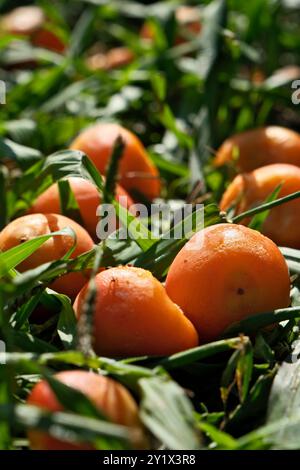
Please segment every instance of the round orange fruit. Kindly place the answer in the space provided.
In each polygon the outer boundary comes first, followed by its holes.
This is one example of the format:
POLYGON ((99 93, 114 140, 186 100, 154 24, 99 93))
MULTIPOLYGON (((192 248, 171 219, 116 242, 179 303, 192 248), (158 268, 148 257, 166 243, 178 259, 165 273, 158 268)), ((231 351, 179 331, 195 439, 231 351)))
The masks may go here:
MULTIPOLYGON (((106 270, 97 275, 95 279, 97 292, 94 317, 94 346, 97 354, 112 357, 150 355, 167 355, 197 346, 198 342, 198 336, 193 326, 178 306, 171 301, 162 285, 150 272, 140 268, 126 267, 119 267, 106 270)), ((87 290, 87 285, 79 294, 74 305, 75 313, 79 318, 82 312, 87 290)))
MULTIPOLYGON (((78 205, 83 224, 86 229, 93 238, 96 238, 96 229, 99 222, 99 218, 97 215, 97 210, 101 203, 101 198, 97 189, 92 183, 82 178, 72 177, 68 179, 72 191, 78 205)), ((59 189, 57 184, 54 184, 38 197, 28 212, 32 213, 61 213, 59 189)), ((133 201, 121 186, 117 185, 116 192, 116 199, 122 205, 128 209, 133 205, 133 201)))
POLYGON ((235 162, 238 170, 244 172, 248 172, 265 165, 276 163, 289 163, 300 167, 300 135, 292 130, 283 127, 275 126, 266 127, 250 130, 237 134, 227 139, 221 146, 217 152, 214 162, 216 166, 223 165, 230 162, 235 162))
MULTIPOLYGON (((293 165, 285 164, 272 164, 257 169, 252 172, 239 175, 233 180, 223 195, 220 204, 221 210, 226 211, 231 207, 235 207, 235 213, 240 214, 245 211, 264 203, 279 185, 282 185, 278 197, 283 197, 300 190, 300 168, 293 165)), ((262 232, 279 245, 296 248, 300 248, 300 199, 295 199, 273 208, 270 212, 262 227, 262 232)), ((249 220, 242 221, 247 224, 249 220)))
MULTIPOLYGON (((5 251, 11 248, 19 245, 38 236, 44 235, 70 227, 76 233, 76 244, 74 252, 72 254, 72 259, 92 249, 94 244, 90 236, 82 227, 72 220, 61 215, 53 214, 31 214, 16 219, 8 224, 0 233, 0 251, 5 251)), ((50 238, 29 257, 16 267, 21 272, 35 268, 40 265, 48 262, 61 259, 73 245, 74 241, 70 235, 64 235, 50 238)), ((55 291, 68 295, 72 300, 75 297, 87 281, 87 278, 83 273, 73 272, 62 276, 54 281, 51 286, 55 291)))
POLYGON ((118 124, 106 123, 100 123, 92 126, 81 132, 77 138, 71 143, 71 149, 80 150, 88 155, 98 169, 100 173, 105 174, 116 140, 120 135, 125 143, 123 155, 120 162, 119 169, 120 183, 125 190, 129 191, 136 190, 151 199, 159 196, 160 192, 160 181, 158 171, 150 159, 140 140, 131 132, 118 124))
MULTIPOLYGON (((137 448, 143 448, 146 444, 146 440, 141 422, 139 418, 138 408, 133 398, 124 386, 114 380, 107 377, 98 375, 94 373, 81 370, 59 372, 54 377, 64 384, 79 391, 88 397, 97 409, 108 418, 111 422, 122 425, 127 427, 136 434, 137 440, 136 444, 137 448)), ((71 443, 54 437, 44 432, 37 430, 29 430, 28 435, 31 449, 36 450, 92 450, 92 446, 84 443, 71 443)), ((35 385, 28 398, 27 403, 52 412, 64 411, 63 406, 59 402, 47 381, 43 380, 35 385)))
POLYGON ((181 308, 197 329, 200 339, 204 341, 211 341, 216 339, 231 325, 251 315, 270 311, 274 309, 288 307, 289 301, 290 284, 288 269, 285 261, 277 246, 269 239, 258 232, 241 225, 229 224, 218 224, 204 229, 193 236, 177 255, 169 270, 166 281, 166 291, 170 298, 181 308))

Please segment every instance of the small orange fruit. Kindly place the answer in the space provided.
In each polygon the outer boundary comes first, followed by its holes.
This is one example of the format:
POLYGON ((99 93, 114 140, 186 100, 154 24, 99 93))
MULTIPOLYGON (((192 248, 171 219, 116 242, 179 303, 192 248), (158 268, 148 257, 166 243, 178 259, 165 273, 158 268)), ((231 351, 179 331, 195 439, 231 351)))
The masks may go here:
MULTIPOLYGON (((54 377, 62 383, 79 391, 86 395, 99 411, 105 415, 111 422, 122 425, 127 427, 136 434, 137 440, 136 444, 137 448, 143 448, 146 444, 146 440, 141 422, 139 418, 138 409, 137 405, 132 397, 125 387, 114 380, 107 377, 98 375, 94 373, 81 370, 59 372, 54 377)), ((86 443, 72 443, 55 438, 44 432, 37 430, 29 430, 28 435, 31 449, 36 450, 92 450, 92 446, 86 443)), ((63 407, 59 402, 47 381, 43 380, 36 384, 28 398, 27 403, 52 412, 64 411, 63 407)))
MULTIPOLYGON (((197 8, 189 6, 181 6, 176 9, 175 13, 175 17, 178 24, 178 33, 175 40, 175 44, 178 45, 183 44, 187 42, 187 37, 195 36, 201 32, 202 26, 199 11, 197 8)), ((149 41, 153 41, 155 36, 155 32, 153 28, 150 24, 144 23, 141 29, 140 33, 140 37, 145 40, 149 41)))
MULTIPOLYGON (((112 357, 148 355, 167 355, 197 346, 198 342, 198 336, 193 326, 177 305, 173 303, 167 295, 163 286, 150 272, 140 268, 126 267, 119 267, 106 270, 95 276, 97 292, 95 304, 94 325, 95 352, 100 355, 112 357)), ((81 314, 87 291, 87 285, 79 294, 74 305, 74 309, 78 318, 81 314)))
MULTIPOLYGON (((246 173, 236 176, 223 195, 220 205, 221 210, 225 211, 234 206, 236 214, 240 214, 245 211, 261 204, 265 202, 267 197, 280 185, 282 186, 278 197, 283 197, 300 190, 300 168, 293 165, 285 164, 274 164, 259 168, 250 173, 246 173)), ((296 199, 273 208, 264 223, 262 229, 263 233, 279 245, 296 248, 300 248, 300 199, 296 199)), ((244 220, 243 223, 247 224, 250 220, 244 220)))
POLYGON ((110 70, 122 67, 131 63, 134 59, 134 54, 129 48, 125 47, 117 47, 113 48, 106 52, 97 52, 92 54, 87 58, 86 63, 88 67, 92 70, 110 70))
POLYGON ((71 143, 71 149, 80 150, 87 154, 96 166, 100 173, 105 174, 114 146, 116 140, 120 135, 124 141, 125 145, 119 168, 120 172, 120 183, 125 190, 129 191, 134 189, 145 195, 150 199, 158 197, 160 193, 160 186, 159 173, 147 154, 145 149, 140 141, 133 133, 117 124, 107 123, 100 123, 92 126, 81 132, 77 138, 71 143))
POLYGON ((61 39, 49 29, 47 29, 47 20, 42 9, 37 6, 25 6, 23 7, 19 7, 14 9, 2 17, 0 25, 0 30, 1 30, 14 35, 28 36, 34 45, 52 50, 56 52, 64 52, 65 46, 61 39))
MULTIPOLYGON (((38 236, 44 235, 69 227, 74 230, 76 237, 76 246, 71 258, 74 258, 92 249, 94 244, 90 236, 82 227, 72 220, 61 215, 53 214, 31 214, 16 219, 8 224, 0 233, 0 251, 5 251, 22 243, 38 236)), ((21 272, 26 271, 48 262, 61 259, 73 245, 74 241, 72 237, 68 235, 52 237, 48 240, 30 256, 16 267, 21 272)), ((51 286, 55 291, 68 295, 72 300, 76 296, 87 280, 83 273, 75 272, 62 276, 54 281, 51 286)))
MULTIPOLYGON (((96 236, 96 230, 99 219, 97 215, 97 209, 101 204, 101 198, 97 189, 92 183, 82 178, 72 177, 68 179, 73 193, 78 205, 84 227, 94 239, 96 236)), ((59 190, 57 184, 53 184, 43 193, 39 196, 30 209, 30 213, 61 213, 59 190)), ((116 199, 119 203, 128 209, 133 203, 133 201, 122 187, 118 185, 116 189, 116 199)))
POLYGON ((221 146, 217 152, 214 162, 217 167, 236 160, 237 170, 244 172, 248 172, 265 165, 276 163, 289 163, 300 167, 300 135, 292 130, 283 127, 275 126, 260 128, 251 130, 237 134, 227 139, 221 146))
POLYGON ((215 340, 227 327, 251 315, 270 311, 274 309, 288 307, 289 301, 290 284, 288 269, 285 261, 277 246, 269 239, 258 232, 240 225, 228 224, 218 224, 204 229, 193 236, 177 255, 169 270, 166 281, 166 290, 170 298, 181 307, 185 314, 195 326, 201 339, 205 341, 215 340))

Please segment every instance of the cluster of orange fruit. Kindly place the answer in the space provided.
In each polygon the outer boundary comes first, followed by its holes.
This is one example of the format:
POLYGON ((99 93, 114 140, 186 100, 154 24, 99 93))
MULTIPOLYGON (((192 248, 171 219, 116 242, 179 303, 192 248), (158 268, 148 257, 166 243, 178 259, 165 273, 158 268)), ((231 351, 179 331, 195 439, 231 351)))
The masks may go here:
MULTIPOLYGON (((54 30, 50 19, 46 17, 42 9, 37 6, 25 6, 16 8, 3 16, 0 22, 0 32, 28 38, 34 46, 45 48, 60 53, 64 52, 67 45, 64 38, 58 32, 54 30)), ((134 59, 134 52, 129 48, 124 46, 114 47, 108 50, 104 50, 102 44, 96 44, 91 50, 86 60, 86 66, 92 70, 112 70, 130 64, 134 59)), ((198 9, 194 7, 180 6, 175 10, 175 16, 178 26, 178 33, 175 39, 175 45, 182 44, 199 34, 202 28, 198 9)), ((147 42, 152 42, 155 38, 155 30, 149 23, 145 22, 142 27, 139 35, 141 40, 147 42)))
MULTIPOLYGON (((167 354, 194 346, 198 344, 196 331, 181 311, 168 297, 161 283, 153 277, 151 273, 142 269, 121 267, 107 270, 97 275, 96 280, 97 292, 94 331, 95 349, 98 353, 110 356, 135 355, 145 352, 151 354, 167 354)), ((76 247, 72 254, 73 258, 93 248, 97 222, 96 210, 101 202, 100 195, 93 184, 82 178, 70 178, 69 182, 79 208, 84 227, 61 214, 59 190, 56 183, 40 195, 30 209, 28 214, 13 221, 4 228, 0 234, 0 251, 5 251, 37 236, 47 234, 68 227, 72 228, 76 235, 76 247)), ((160 194, 160 183, 159 174, 138 138, 128 130, 116 124, 96 124, 81 133, 71 144, 71 148, 86 152, 100 172, 104 173, 118 136, 122 136, 124 147, 119 173, 120 182, 128 191, 135 189, 151 200, 160 194)), ((134 399, 125 387, 112 379, 90 372, 76 370, 61 372, 54 377, 66 385, 76 389, 87 396, 97 409, 111 421, 129 428, 133 440, 131 445, 136 449, 149 447, 148 440, 139 417, 138 407, 134 399)), ((20 272, 37 267, 43 263, 59 259, 65 255, 73 244, 73 238, 67 235, 49 239, 33 254, 17 267, 20 272)), ((65 294, 75 301, 74 308, 77 317, 81 316, 88 276, 83 273, 70 273, 55 280, 51 286, 54 290, 65 294)), ((47 433, 32 429, 27 432, 31 449, 48 450, 87 450, 93 447, 81 442, 76 444, 54 437, 47 433)), ((60 403, 48 383, 44 379, 34 387, 27 400, 28 404, 50 411, 63 411, 64 407, 60 403)), ((132 200, 124 188, 118 184, 115 198, 128 207, 132 204, 132 200)), ((33 313, 38 322, 46 313, 41 310, 33 313)))
MULTIPOLYGON (((247 219, 240 225, 225 223, 206 228, 194 235, 179 252, 170 266, 164 285, 144 269, 127 266, 106 269, 97 274, 93 332, 94 348, 97 354, 112 357, 151 355, 169 355, 218 338, 230 325, 248 316, 288 306, 290 302, 290 281, 287 265, 277 245, 300 248, 299 198, 272 209, 263 226, 263 234, 246 227, 247 219)), ((277 127, 268 127, 239 134, 226 140, 217 153, 215 160, 217 166, 233 163, 241 173, 230 183, 221 200, 220 207, 225 211, 233 207, 238 214, 263 202, 281 184, 279 196, 284 196, 300 190, 300 135, 290 130, 277 127)), ((38 197, 26 215, 11 222, 0 234, 0 250, 5 251, 37 236, 71 227, 76 235, 76 245, 73 258, 93 248, 97 222, 96 210, 101 202, 100 194, 91 183, 81 178, 70 178, 69 182, 80 211, 83 227, 61 214, 59 190, 56 183, 38 197)), ((129 208, 133 201, 128 193, 135 189, 151 201, 160 195, 160 176, 139 139, 130 131, 116 124, 97 124, 83 131, 73 142, 69 148, 85 152, 100 172, 104 174, 118 136, 122 136, 125 146, 120 165, 116 198, 129 208)), ((148 444, 134 399, 122 385, 109 378, 85 371, 65 371, 56 375, 57 380, 86 394, 96 407, 113 422, 126 426, 135 431, 135 448, 145 448, 148 444)), ((15 10, 2 19, 0 28, 13 34, 28 36, 33 44, 60 52, 64 50, 65 44, 52 30, 42 11, 35 6, 15 10)), ((49 239, 33 254, 17 267, 22 272, 63 257, 74 243, 72 237, 66 235, 49 239)), ((50 287, 69 296, 74 303, 74 311, 78 319, 82 315, 88 286, 88 273, 70 273, 56 279, 50 287)), ((41 381, 33 388, 27 403, 52 411, 63 411, 62 406, 46 381, 41 381)), ((29 431, 30 446, 35 449, 89 449, 83 444, 70 444, 39 431, 29 431)), ((177 10, 176 18, 182 29, 187 28, 189 34, 198 34, 202 28, 194 9, 183 7, 177 10)), ((91 67, 109 69, 133 59, 126 49, 127 58, 119 51, 110 52, 110 56, 89 58, 91 67)), ((152 41, 155 33, 147 24, 142 28, 141 38, 152 41)), ((184 43, 184 33, 175 39, 176 44, 184 43)))
MULTIPOLYGON (((293 212, 294 202, 281 207, 282 220, 272 226, 273 210, 264 224, 269 238, 242 225, 220 224, 205 229, 196 234, 177 255, 168 272, 165 287, 146 270, 127 266, 108 269, 100 272, 96 277, 97 294, 95 302, 94 329, 94 347, 98 354, 112 357, 145 355, 168 355, 217 338, 228 326, 246 316, 288 306, 290 285, 287 266, 281 253, 271 237, 278 242, 275 231, 279 232, 284 226, 285 210, 293 212)), ((4 251, 36 236, 50 233, 68 226, 74 230, 77 236, 76 249, 71 256, 75 257, 93 248, 94 244, 92 237, 95 232, 97 222, 96 209, 101 200, 99 194, 92 184, 82 178, 70 178, 70 184, 76 198, 85 228, 60 214, 59 190, 56 184, 47 189, 34 203, 28 214, 11 222, 0 234, 0 250, 4 251)), ((125 189, 119 186, 117 196, 126 194, 126 190, 138 189, 151 200, 160 194, 160 182, 158 172, 148 156, 141 142, 129 131, 116 124, 96 124, 81 133, 71 144, 71 148, 84 151, 94 163, 100 172, 104 173, 118 135, 123 137, 125 144, 120 166, 120 181, 125 189)), ((280 182, 284 193, 296 190, 300 169, 287 164, 276 164, 257 169, 252 173, 238 176, 231 184, 223 197, 221 204, 222 209, 229 207, 233 199, 230 194, 238 195, 241 210, 248 207, 243 185, 244 179, 249 182, 249 189, 254 188, 251 201, 257 202, 263 198, 280 182)), ((69 249, 73 239, 69 235, 49 239, 17 268, 21 271, 27 270, 49 261, 61 258, 69 249)), ((70 273, 55 280, 51 286, 59 292, 66 294, 75 301, 74 308, 77 318, 82 314, 87 288, 88 273, 70 273)), ((277 127, 260 131, 263 158, 275 158, 270 139, 277 127)), ((226 141, 218 153, 216 163, 220 164, 231 158, 228 152, 224 158, 224 148, 232 148, 226 141)), ((243 164, 244 146, 239 146, 241 157, 239 165, 243 164)), ((245 144, 245 139, 235 136, 232 141, 245 144)), ((280 144, 287 145, 286 140, 282 139, 280 144)), ((129 196, 126 200, 129 207, 131 200, 129 196)), ((290 150, 291 158, 297 154, 290 150)), ((289 131, 278 129, 281 134, 289 131)), ((288 224, 292 217, 287 214, 288 224)), ((259 138, 254 142, 258 146, 259 138)))
MULTIPOLYGON (((229 185, 222 198, 220 208, 225 211, 233 209, 236 214, 240 214, 265 202, 270 195, 278 188, 280 189, 278 197, 284 197, 300 190, 300 135, 296 132, 286 128, 275 126, 270 126, 244 132, 231 137, 224 142, 218 151, 215 160, 216 166, 234 163, 239 173, 229 185)), ((273 208, 263 225, 262 232, 278 245, 294 248, 300 248, 300 199, 295 199, 273 208)), ((247 219, 242 222, 247 224, 247 219)))
MULTIPOLYGON (((98 355, 114 356, 167 355, 195 347, 201 342, 215 339, 231 324, 254 313, 260 313, 289 305, 290 283, 288 269, 281 252, 271 240, 258 232, 241 225, 221 224, 207 228, 196 234, 177 255, 168 272, 165 287, 147 270, 126 266, 107 269, 96 275, 96 297, 94 307, 94 348, 98 355)), ((135 431, 136 439, 133 444, 135 448, 148 448, 147 436, 139 419, 137 405, 127 390, 112 379, 83 371, 66 371, 56 375, 57 380, 82 392, 91 400, 93 404, 113 422, 124 425, 135 431)), ((31 430, 28 434, 31 449, 63 450, 86 449, 92 448, 82 443, 72 444, 40 431, 31 430)), ((44 379, 34 387, 28 399, 28 403, 50 411, 63 411, 62 407, 48 383, 44 379)), ((75 299, 74 308, 77 318, 82 314, 87 289, 86 285, 75 299)))
MULTIPOLYGON (((79 177, 73 177, 68 180, 78 206, 83 226, 61 214, 59 187, 56 183, 51 186, 39 196, 30 208, 27 215, 17 218, 5 227, 0 234, 0 250, 5 251, 27 240, 56 231, 61 230, 67 226, 72 228, 76 235, 76 247, 72 255, 73 258, 93 248, 98 220, 97 209, 101 202, 101 198, 97 189, 91 182, 79 177)), ((119 179, 122 185, 117 185, 115 198, 128 208, 134 203, 127 191, 136 190, 151 200, 159 196, 161 185, 158 170, 152 162, 140 140, 133 133, 117 124, 104 123, 94 125, 82 132, 71 144, 71 149, 80 150, 87 154, 102 175, 104 174, 112 153, 117 138, 121 136, 124 143, 124 148, 119 169, 119 179)), ((58 259, 64 256, 72 245, 72 238, 68 236, 61 236, 49 240, 18 267, 21 272, 38 266, 43 263, 58 259)), ((65 294, 74 300, 79 291, 88 280, 84 273, 71 273, 58 279, 52 285, 53 289, 65 294)))
MULTIPOLYGON (((171 265, 164 286, 150 272, 140 268, 125 266, 106 269, 95 277, 97 295, 95 301, 93 337, 96 354, 113 357, 148 355, 167 355, 195 347, 200 343, 215 340, 231 324, 254 313, 259 313, 289 306, 290 281, 287 265, 277 245, 269 238, 242 225, 228 224, 219 224, 200 231, 182 248, 171 265)), ((94 244, 92 237, 96 224, 96 209, 101 200, 94 186, 84 179, 72 178, 70 183, 79 207, 86 229, 60 213, 59 193, 57 185, 53 185, 40 196, 30 209, 30 214, 12 221, 0 234, 0 250, 4 251, 36 236, 50 233, 68 226, 75 231, 77 238, 76 249, 71 256, 75 257, 93 248, 94 244)), ((98 124, 85 131, 72 143, 71 148, 85 151, 99 170, 103 172, 112 152, 116 138, 120 133, 125 141, 124 154, 120 168, 120 181, 127 190, 137 188, 150 198, 158 197, 160 189, 158 174, 141 143, 133 134, 117 125, 107 124, 98 124), (127 178, 130 171, 134 174, 134 178, 127 178)), ((83 371, 67 371, 57 375, 57 379, 85 393, 99 410, 103 411, 114 422, 128 426, 136 431, 137 439, 135 446, 146 447, 147 443, 143 428, 139 420, 137 406, 127 390, 113 380, 83 371), (106 400, 108 394, 115 397, 111 402, 106 400)), ((244 189, 243 180, 251 182, 251 188, 258 192, 258 197, 252 194, 252 202, 260 202, 280 181, 284 194, 297 190, 300 168, 291 165, 278 163, 260 168, 244 175, 239 175, 231 184, 223 197, 221 205, 224 210, 234 201, 229 195, 238 193, 240 205, 244 189)), ((50 239, 18 267, 21 272, 41 264, 64 256, 72 244, 72 238, 67 235, 50 239)), ((81 316, 88 286, 84 273, 70 273, 55 280, 52 285, 53 289, 68 295, 74 300, 74 309, 77 319, 81 316)), ((45 380, 35 386, 28 399, 29 403, 53 411, 62 411, 61 406, 45 380)), ((31 447, 37 449, 83 449, 90 448, 82 444, 70 444, 41 432, 29 431, 31 447)), ((278 235, 273 231, 283 227, 285 218, 293 217, 295 206, 289 203, 280 211, 281 222, 275 224, 271 233, 272 212, 265 225, 269 235, 278 241, 278 235)), ((263 158, 275 158, 272 152, 262 151, 263 158)), ((216 163, 224 162, 221 148, 216 163)), ((116 196, 127 194, 120 185, 116 196)), ((266 131, 257 131, 265 136, 271 137, 266 131)), ((247 207, 247 198, 240 211, 247 207)), ((244 156, 242 144, 238 151, 244 156)), ((298 154, 290 151, 291 157, 298 154)), ((128 206, 131 200, 128 195, 128 206)))

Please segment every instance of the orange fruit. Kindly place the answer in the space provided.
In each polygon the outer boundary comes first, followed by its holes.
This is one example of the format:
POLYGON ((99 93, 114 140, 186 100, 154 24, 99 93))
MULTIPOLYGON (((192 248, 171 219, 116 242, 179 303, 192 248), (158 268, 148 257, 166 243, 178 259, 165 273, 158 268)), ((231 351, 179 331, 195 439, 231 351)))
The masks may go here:
POLYGON ((122 67, 131 63, 134 59, 134 54, 129 48, 125 47, 117 47, 111 49, 105 53, 106 52, 100 52, 94 53, 89 56, 86 61, 88 67, 92 70, 110 70, 122 67))
MULTIPOLYGON (((300 190, 300 168, 293 165, 285 164, 272 164, 257 169, 252 172, 239 175, 233 180, 223 195, 220 204, 221 210, 225 211, 234 206, 237 215, 247 210, 257 206, 265 202, 267 197, 281 184, 283 184, 278 197, 283 197, 300 190)), ((262 229, 263 233, 279 245, 297 248, 300 248, 300 199, 296 199, 273 208, 264 223, 262 229)), ((246 224, 250 221, 247 219, 242 222, 246 224)))
POLYGON ((87 154, 96 166, 100 173, 105 174, 114 146, 116 140, 120 135, 123 139, 125 144, 125 148, 119 165, 120 183, 125 190, 129 191, 134 189, 145 195, 150 199, 158 197, 160 193, 160 186, 159 173, 147 154, 145 149, 140 141, 133 133, 117 124, 107 123, 100 123, 92 126, 81 132, 77 138, 71 143, 71 149, 80 150, 87 154))
MULTIPOLYGON (((133 398, 124 386, 112 379, 94 373, 81 370, 59 372, 54 377, 64 384, 77 390, 85 394, 98 410, 108 418, 111 422, 125 426, 137 434, 137 439, 136 446, 140 448, 146 445, 146 440, 142 426, 139 417, 138 408, 133 398)), ((29 430, 28 435, 31 449, 38 450, 91 450, 93 447, 86 443, 72 443, 58 439, 38 430, 29 430)), ((27 403, 52 412, 64 411, 63 407, 59 402, 47 381, 43 380, 35 385, 28 398, 27 403)))
MULTIPOLYGON (((76 246, 71 258, 74 258, 87 251, 91 250, 94 244, 90 236, 82 227, 72 220, 61 215, 53 214, 31 214, 16 219, 8 224, 0 233, 0 251, 5 251, 22 243, 36 237, 60 230, 66 227, 73 229, 76 235, 76 246)), ((26 271, 48 262, 61 259, 73 245, 74 241, 72 237, 68 235, 52 237, 48 240, 30 256, 16 267, 21 272, 26 271)), ((54 281, 50 286, 56 291, 67 295, 72 299, 76 296, 88 279, 81 273, 74 272, 62 276, 54 281)))
POLYGON ((49 29, 43 28, 34 33, 31 38, 32 44, 38 47, 48 49, 58 53, 63 53, 65 50, 65 45, 59 37, 53 32, 49 29))
MULTIPOLYGON (((198 336, 193 326, 183 313, 180 308, 169 299, 162 284, 147 271, 140 268, 126 267, 118 267, 106 270, 97 275, 95 279, 97 292, 94 317, 94 346, 97 354, 112 357, 148 355, 167 355, 197 346, 198 342, 198 336)), ((87 290, 87 285, 79 294, 74 304, 74 310, 78 318, 82 312, 87 290)))
POLYGON ((292 130, 283 127, 275 126, 266 127, 250 130, 235 135, 227 139, 221 146, 217 152, 214 162, 216 166, 224 165, 229 162, 236 161, 237 169, 243 172, 248 172, 265 165, 276 163, 288 163, 300 166, 300 135, 292 130))
MULTIPOLYGON (((187 42, 187 37, 193 35, 195 36, 200 33, 202 27, 199 12, 197 8, 189 6, 181 6, 176 9, 175 13, 175 17, 178 24, 178 33, 175 40, 175 44, 178 45, 183 44, 187 42)), ((140 33, 140 37, 145 40, 149 41, 153 41, 155 32, 151 24, 144 23, 141 29, 140 33)))
POLYGON ((23 7, 19 7, 14 9, 2 17, 0 25, 0 30, 4 31, 13 35, 28 36, 34 45, 52 50, 56 52, 64 52, 65 46, 61 39, 49 29, 47 29, 47 20, 42 9, 37 6, 25 6, 23 7))
POLYGON ((240 225, 228 224, 219 224, 205 229, 195 234, 187 243, 178 254, 170 267, 166 281, 166 291, 171 299, 178 304, 197 329, 200 337, 203 341, 213 341, 229 326, 251 315, 270 311, 274 309, 288 307, 289 301, 290 284, 288 269, 285 261, 277 246, 269 239, 260 233, 240 225))
MULTIPOLYGON (((86 229, 93 238, 96 238, 96 229, 99 222, 99 218, 97 215, 97 209, 101 204, 101 198, 97 189, 92 183, 82 178, 72 177, 68 179, 73 193, 78 205, 83 224, 86 229)), ((59 190, 57 184, 54 184, 38 197, 29 211, 31 213, 61 213, 59 190)), ((116 189, 116 199, 119 203, 128 209, 133 203, 133 201, 122 187, 118 185, 116 189)))

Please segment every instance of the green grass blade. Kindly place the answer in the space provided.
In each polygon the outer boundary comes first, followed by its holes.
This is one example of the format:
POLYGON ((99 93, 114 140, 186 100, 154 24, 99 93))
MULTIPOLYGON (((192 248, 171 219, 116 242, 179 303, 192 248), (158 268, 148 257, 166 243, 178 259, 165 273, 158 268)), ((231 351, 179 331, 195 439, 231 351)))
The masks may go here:
POLYGON ((275 310, 271 312, 267 312, 250 316, 244 319, 239 322, 234 324, 230 327, 224 332, 223 336, 226 337, 234 336, 240 333, 244 333, 248 335, 252 334, 263 328, 273 324, 279 323, 279 322, 296 318, 300 318, 300 307, 292 307, 288 308, 275 310))
POLYGON ((230 350, 235 349, 242 343, 242 339, 238 337, 236 338, 232 338, 228 340, 221 340, 210 343, 191 349, 172 355, 164 359, 160 360, 159 364, 167 370, 171 370, 183 367, 213 356, 230 350))
POLYGON ((232 220, 235 224, 241 221, 245 218, 251 216, 264 212, 273 208, 280 205, 300 197, 300 191, 298 191, 286 196, 276 199, 277 200, 271 202, 265 203, 254 208, 248 210, 238 215, 233 217, 232 220))

